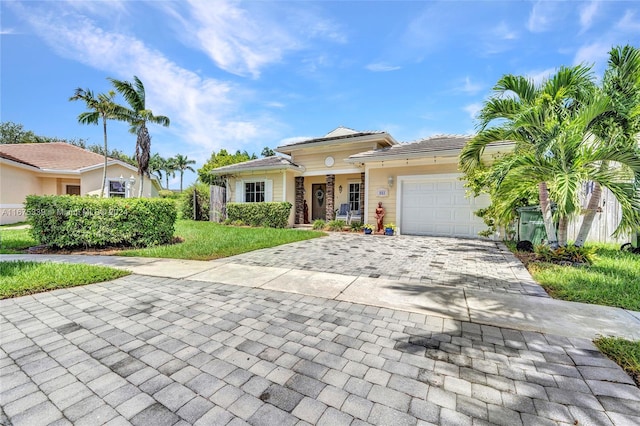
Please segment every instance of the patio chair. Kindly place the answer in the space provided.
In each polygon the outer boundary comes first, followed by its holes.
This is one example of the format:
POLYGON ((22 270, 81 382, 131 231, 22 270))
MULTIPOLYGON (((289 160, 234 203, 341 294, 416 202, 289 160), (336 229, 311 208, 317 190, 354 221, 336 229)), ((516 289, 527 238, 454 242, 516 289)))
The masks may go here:
POLYGON ((352 210, 350 213, 350 223, 358 222, 362 223, 362 216, 359 210, 352 210))
POLYGON ((349 223, 349 205, 348 203, 344 203, 342 204, 341 204, 338 212, 336 215, 335 220, 342 220, 346 222, 344 223, 349 223))

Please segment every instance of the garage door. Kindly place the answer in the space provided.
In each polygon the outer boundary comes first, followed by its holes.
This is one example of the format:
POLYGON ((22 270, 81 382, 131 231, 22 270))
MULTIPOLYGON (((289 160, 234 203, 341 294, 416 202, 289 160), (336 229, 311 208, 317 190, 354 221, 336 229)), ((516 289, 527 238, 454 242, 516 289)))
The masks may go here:
POLYGON ((473 214, 474 211, 489 205, 489 199, 484 195, 475 199, 465 197, 465 189, 462 182, 456 177, 450 177, 435 179, 430 178, 401 180, 400 221, 400 230, 402 234, 417 235, 435 235, 479 238, 478 232, 487 228, 481 219, 473 214))

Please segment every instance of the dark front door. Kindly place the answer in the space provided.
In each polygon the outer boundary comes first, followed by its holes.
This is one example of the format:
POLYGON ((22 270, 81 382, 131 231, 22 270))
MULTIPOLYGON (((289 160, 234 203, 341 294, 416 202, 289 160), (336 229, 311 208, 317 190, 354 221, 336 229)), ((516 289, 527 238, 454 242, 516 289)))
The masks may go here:
POLYGON ((326 184, 312 184, 312 220, 320 219, 325 220, 326 218, 326 184))

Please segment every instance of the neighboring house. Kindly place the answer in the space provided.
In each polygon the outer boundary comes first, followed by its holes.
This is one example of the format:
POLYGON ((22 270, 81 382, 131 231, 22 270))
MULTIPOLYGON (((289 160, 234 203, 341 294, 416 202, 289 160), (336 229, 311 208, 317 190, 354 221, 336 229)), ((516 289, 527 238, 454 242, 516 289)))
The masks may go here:
MULTIPOLYGON (((467 198, 458 167, 458 157, 461 149, 470 137, 462 136, 437 136, 410 143, 399 144, 389 133, 377 131, 360 132, 340 126, 323 137, 280 146, 275 150, 289 157, 273 156, 214 169, 213 174, 227 177, 226 201, 233 202, 289 201, 294 207, 289 219, 290 226, 303 223, 303 201, 308 203, 310 221, 317 219, 332 220, 341 204, 348 203, 350 211, 360 213, 363 223, 375 223, 374 214, 378 202, 382 202, 386 212, 384 223, 395 223, 402 234, 437 235, 478 238, 478 232, 486 229, 486 225, 473 212, 489 204, 488 197, 467 198)), ((509 150, 511 143, 489 145, 485 152, 487 157, 509 150)))
MULTIPOLYGON (((66 143, 53 143, 0 145, 0 224, 8 224, 24 221, 24 203, 26 195, 99 195, 102 185, 104 156, 86 150, 66 143)), ((105 187, 105 196, 114 197, 137 197, 140 178, 137 174, 137 168, 121 161, 109 158, 107 165, 107 181, 105 187)), ((145 197, 157 197, 161 188, 157 177, 152 177, 150 182, 146 177, 143 189, 145 197)))

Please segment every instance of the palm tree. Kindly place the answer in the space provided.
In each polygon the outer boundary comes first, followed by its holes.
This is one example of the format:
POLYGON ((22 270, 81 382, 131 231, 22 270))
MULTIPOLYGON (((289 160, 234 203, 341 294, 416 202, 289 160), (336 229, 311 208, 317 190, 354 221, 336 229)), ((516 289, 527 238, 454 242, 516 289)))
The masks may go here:
POLYGON ((166 180, 166 189, 169 189, 169 177, 175 177, 176 168, 175 163, 175 159, 171 157, 166 159, 165 160, 162 167, 162 171, 164 172, 166 180))
POLYGON ((163 165, 166 160, 157 153, 155 153, 150 157, 149 164, 149 170, 151 174, 155 174, 161 182, 163 176, 162 173, 163 169, 163 165))
POLYGON ((88 89, 77 88, 73 96, 69 97, 69 101, 83 100, 89 110, 78 115, 78 122, 82 124, 98 124, 102 117, 104 141, 104 160, 102 186, 100 196, 103 197, 105 192, 105 186, 107 175, 108 150, 107 135, 107 119, 120 119, 124 114, 124 108, 114 103, 115 91, 109 91, 108 93, 98 94, 97 98, 92 91, 88 89))
POLYGON ((553 249, 567 244, 567 227, 569 218, 580 211, 578 200, 579 189, 584 182, 593 181, 611 190, 622 206, 623 218, 617 232, 638 224, 640 197, 635 184, 640 176, 640 157, 637 150, 617 138, 604 140, 597 136, 598 124, 614 113, 610 97, 598 90, 591 78, 588 67, 580 66, 571 68, 562 68, 549 80, 537 87, 523 77, 504 76, 498 84, 499 89, 509 88, 517 96, 494 98, 488 100, 480 115, 483 127, 479 134, 462 150, 461 167, 468 172, 479 165, 482 152, 489 143, 504 140, 515 141, 514 153, 498 161, 492 168, 493 172, 490 180, 495 186, 492 197, 503 217, 508 217, 506 210, 533 185, 537 185, 549 244, 553 249), (553 224, 550 206, 552 200, 556 205, 556 214, 559 223, 557 236, 553 224), (503 120, 497 127, 486 128, 486 124, 498 118, 503 120), (610 169, 601 166, 609 163, 616 164, 610 169))
POLYGON ((130 107, 121 119, 127 122, 131 125, 130 132, 138 135, 137 136, 135 155, 138 166, 138 173, 141 177, 139 192, 141 198, 143 190, 144 176, 149 177, 149 171, 150 149, 151 139, 146 126, 147 122, 160 124, 166 127, 170 125, 170 119, 165 116, 155 116, 152 111, 146 107, 146 98, 144 86, 140 79, 134 75, 134 83, 110 78, 109 79, 119 93, 123 95, 130 107))
MULTIPOLYGON (((640 114, 635 113, 636 109, 640 108, 640 50, 628 45, 623 47, 614 47, 609 54, 609 65, 604 75, 602 89, 611 99, 614 114, 603 118, 594 127, 593 133, 597 135, 600 139, 611 144, 618 144, 623 143, 627 146, 623 149, 627 151, 637 144, 635 137, 640 131, 640 114)), ((594 182, 593 191, 590 196, 580 229, 575 242, 576 247, 584 245, 592 226, 602 196, 602 187, 598 182, 594 182)), ((605 161, 600 164, 600 172, 604 173, 609 169, 610 163, 605 161)))
MULTIPOLYGON (((495 95, 486 101, 479 114, 480 122, 480 132, 463 147, 460 157, 460 164, 463 171, 468 172, 481 165, 481 157, 486 146, 492 143, 502 141, 515 141, 515 156, 532 153, 540 158, 547 154, 559 128, 548 125, 552 119, 558 119, 557 125, 570 113, 579 109, 581 105, 593 92, 595 86, 590 68, 581 65, 569 68, 562 67, 549 79, 536 87, 533 81, 522 76, 506 75, 499 80, 494 88, 495 95)), ((539 200, 549 245, 553 248, 557 248, 558 240, 552 217, 551 203, 547 181, 543 179, 537 182, 539 200)), ((508 173, 508 167, 503 172, 508 173)))
POLYGON ((183 177, 184 171, 189 170, 195 173, 195 170, 189 165, 197 163, 193 160, 188 160, 187 156, 184 156, 178 153, 174 158, 174 165, 176 170, 180 172, 180 192, 184 191, 183 190, 183 177))

